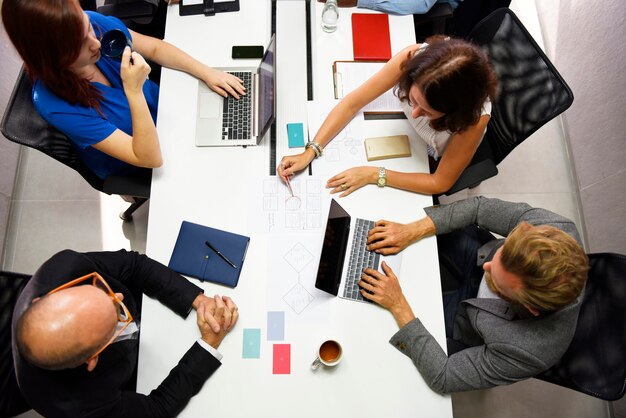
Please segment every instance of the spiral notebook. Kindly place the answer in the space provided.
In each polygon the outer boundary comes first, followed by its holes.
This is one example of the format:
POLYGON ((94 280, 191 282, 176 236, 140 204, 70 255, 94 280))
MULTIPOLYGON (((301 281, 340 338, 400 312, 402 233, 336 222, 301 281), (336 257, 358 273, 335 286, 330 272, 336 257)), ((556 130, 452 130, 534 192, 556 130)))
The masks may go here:
POLYGON ((189 222, 183 220, 179 233, 168 267, 181 274, 199 279, 203 281, 208 281, 225 285, 233 288, 237 286, 247 251, 250 239, 249 237, 189 222), (211 244, 212 248, 207 243, 211 244))

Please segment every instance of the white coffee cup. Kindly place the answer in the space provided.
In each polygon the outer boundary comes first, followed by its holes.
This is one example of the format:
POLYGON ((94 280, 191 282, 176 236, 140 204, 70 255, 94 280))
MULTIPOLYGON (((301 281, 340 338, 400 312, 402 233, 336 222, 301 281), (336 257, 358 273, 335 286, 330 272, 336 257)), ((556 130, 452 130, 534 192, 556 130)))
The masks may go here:
POLYGON ((319 347, 318 350, 318 356, 311 365, 312 370, 317 370, 321 364, 330 367, 336 366, 341 361, 343 352, 341 345, 335 340, 325 340, 319 347))

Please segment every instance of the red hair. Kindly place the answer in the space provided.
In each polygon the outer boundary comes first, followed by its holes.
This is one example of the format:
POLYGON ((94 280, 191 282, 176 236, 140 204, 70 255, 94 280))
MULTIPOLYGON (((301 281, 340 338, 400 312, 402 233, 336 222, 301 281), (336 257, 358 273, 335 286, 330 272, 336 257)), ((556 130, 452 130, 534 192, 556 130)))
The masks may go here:
POLYGON ((99 90, 86 79, 78 77, 69 68, 78 57, 85 38, 83 12, 77 0, 2 0, 2 18, 7 34, 23 60, 27 71, 32 80, 39 79, 54 93, 70 103, 100 109, 98 101, 102 96, 99 90))

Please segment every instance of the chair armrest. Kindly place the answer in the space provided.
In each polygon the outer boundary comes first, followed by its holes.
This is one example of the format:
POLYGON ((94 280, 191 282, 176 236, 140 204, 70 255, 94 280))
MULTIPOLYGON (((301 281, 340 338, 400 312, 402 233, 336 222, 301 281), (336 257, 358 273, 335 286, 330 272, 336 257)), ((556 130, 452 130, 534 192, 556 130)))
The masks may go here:
POLYGON ((450 195, 466 188, 474 186, 485 180, 498 174, 498 170, 495 163, 490 158, 469 166, 465 169, 457 181, 448 191, 443 194, 450 195))
POLYGON ((123 176, 117 175, 110 175, 104 180, 103 189, 103 193, 144 198, 150 198, 151 180, 152 170, 148 169, 143 169, 130 175, 123 176))

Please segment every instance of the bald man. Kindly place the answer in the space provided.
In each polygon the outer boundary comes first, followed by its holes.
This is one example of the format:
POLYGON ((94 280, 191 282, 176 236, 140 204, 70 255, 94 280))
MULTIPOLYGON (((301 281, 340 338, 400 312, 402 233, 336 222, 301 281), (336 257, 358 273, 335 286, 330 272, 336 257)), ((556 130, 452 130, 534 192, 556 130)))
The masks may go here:
POLYGON ((40 414, 52 417, 176 416, 220 365, 221 355, 216 349, 238 319, 237 307, 229 297, 206 297, 200 288, 159 263, 135 252, 78 253, 68 250, 55 254, 34 274, 17 302, 12 323, 13 349, 18 383, 27 402, 40 414), (141 293, 155 298, 184 318, 195 308, 200 336, 157 389, 146 395, 136 393, 134 386, 138 349, 141 293), (102 278, 85 280, 67 287, 67 283, 94 272, 102 278))

